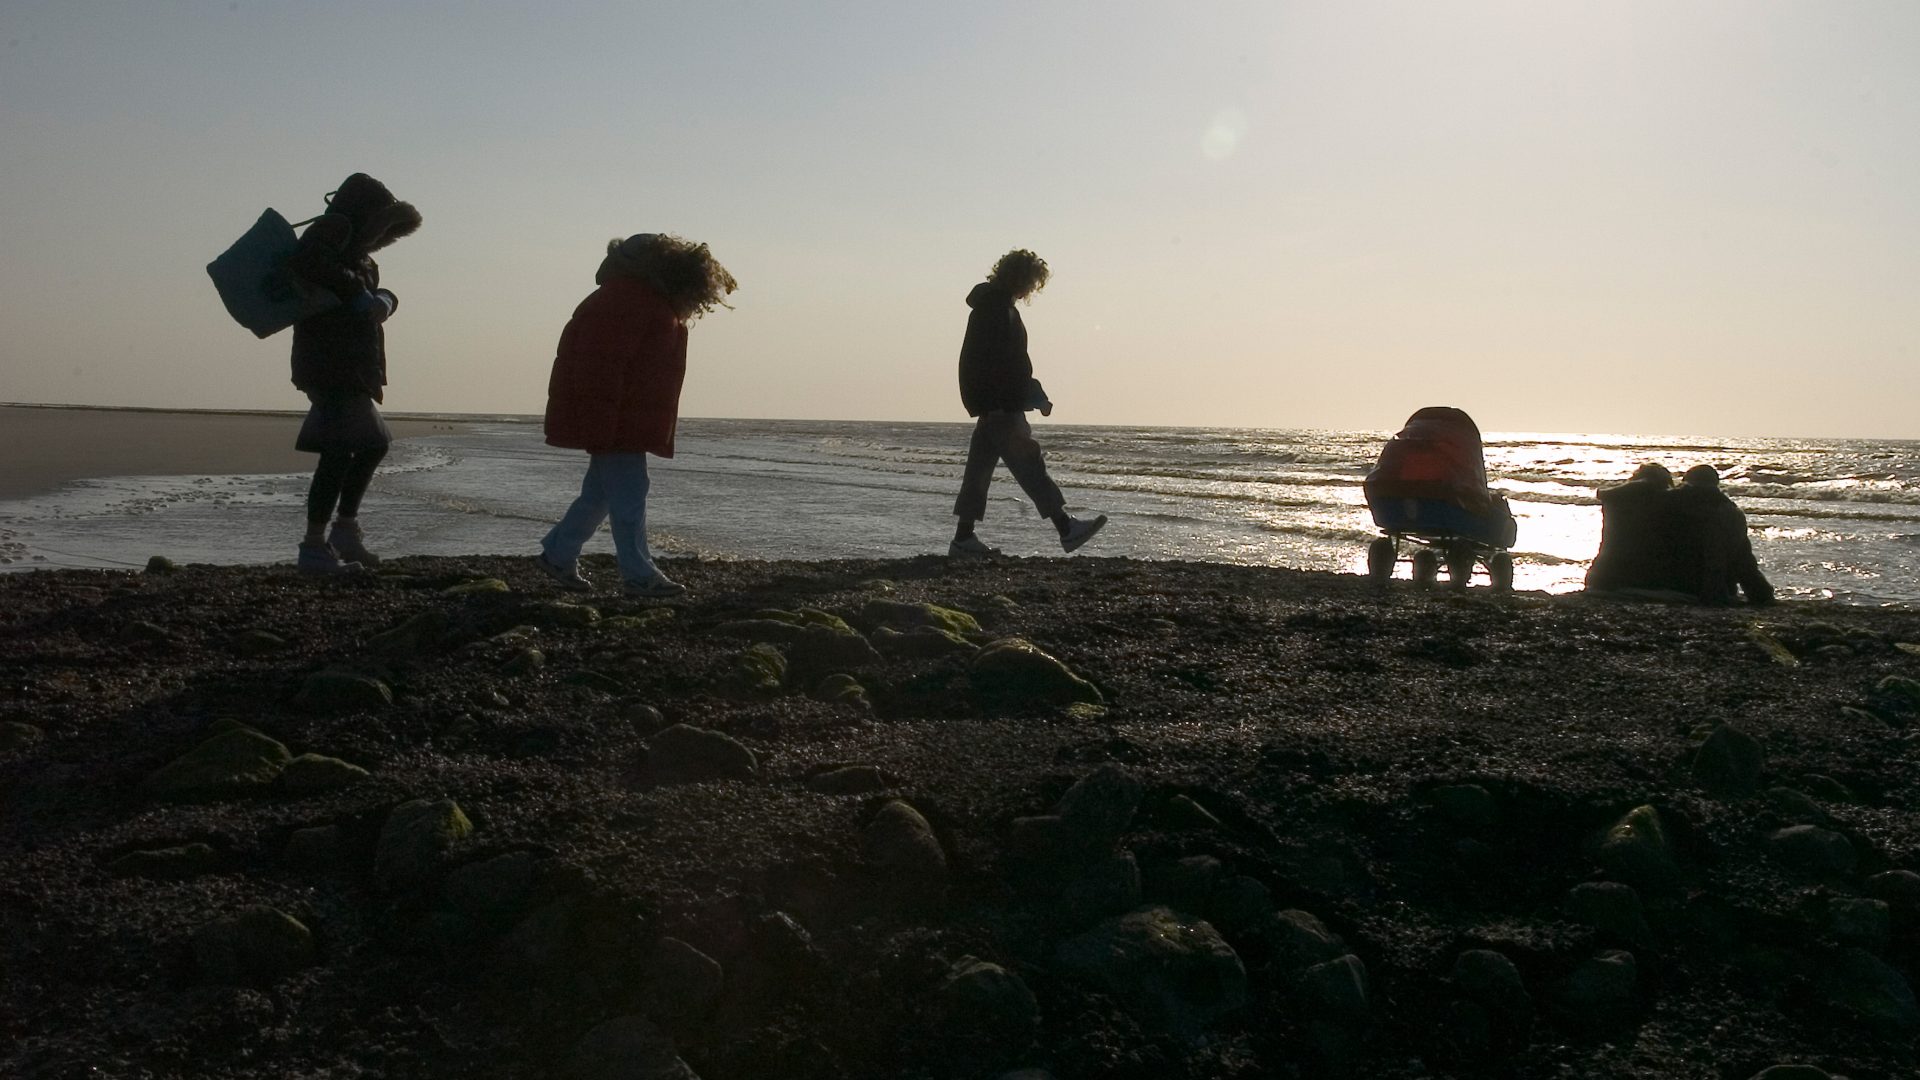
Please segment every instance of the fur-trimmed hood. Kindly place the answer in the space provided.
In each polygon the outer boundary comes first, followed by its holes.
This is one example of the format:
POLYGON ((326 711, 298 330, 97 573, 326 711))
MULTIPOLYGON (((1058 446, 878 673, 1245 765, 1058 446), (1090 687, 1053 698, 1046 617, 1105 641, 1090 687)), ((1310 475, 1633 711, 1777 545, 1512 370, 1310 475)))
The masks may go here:
POLYGON ((345 216, 353 225, 350 245, 366 252, 376 251, 418 230, 423 218, 412 204, 397 200, 383 183, 364 173, 353 173, 329 197, 329 213, 345 216))

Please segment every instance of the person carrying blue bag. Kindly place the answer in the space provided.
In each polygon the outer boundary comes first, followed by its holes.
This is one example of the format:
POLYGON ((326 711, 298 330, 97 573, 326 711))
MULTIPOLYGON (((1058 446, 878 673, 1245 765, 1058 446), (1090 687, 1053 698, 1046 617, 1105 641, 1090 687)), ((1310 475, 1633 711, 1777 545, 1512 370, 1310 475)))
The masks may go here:
POLYGON ((305 228, 286 268, 307 284, 333 294, 341 303, 294 323, 291 356, 292 381, 312 402, 296 441, 296 450, 320 454, 307 498, 307 529, 298 549, 297 568, 304 573, 335 574, 378 564, 378 557, 366 549, 358 517, 360 503, 393 438, 378 409, 387 379, 383 324, 399 307, 396 295, 380 286, 378 267, 370 254, 418 230, 423 218, 411 204, 397 200, 382 182, 356 171, 328 196, 328 211, 305 228))

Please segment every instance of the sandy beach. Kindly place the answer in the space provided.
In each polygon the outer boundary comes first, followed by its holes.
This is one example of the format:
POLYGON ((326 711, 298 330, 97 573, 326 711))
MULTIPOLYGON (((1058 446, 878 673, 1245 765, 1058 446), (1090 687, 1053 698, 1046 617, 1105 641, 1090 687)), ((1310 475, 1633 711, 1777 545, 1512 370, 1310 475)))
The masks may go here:
POLYGON ((1086 1078, 1550 1077, 1742 1080, 1791 1062, 1858 1079, 1915 1075, 1920 924, 1920 613, 1788 603, 1763 612, 1621 605, 1581 598, 1371 589, 1354 575, 1102 558, 674 563, 690 594, 666 605, 554 591, 524 558, 400 559, 353 582, 314 581, 273 566, 0 575, 0 1074, 25 1077, 870 1078, 1086 1078))
MULTIPOLYGON (((311 471, 316 456, 292 449, 304 413, 243 413, 0 405, 0 499, 20 498, 55 490, 65 483, 90 477, 156 475, 231 475, 311 471)), ((458 429, 448 421, 390 419, 389 424, 396 438, 458 429)))

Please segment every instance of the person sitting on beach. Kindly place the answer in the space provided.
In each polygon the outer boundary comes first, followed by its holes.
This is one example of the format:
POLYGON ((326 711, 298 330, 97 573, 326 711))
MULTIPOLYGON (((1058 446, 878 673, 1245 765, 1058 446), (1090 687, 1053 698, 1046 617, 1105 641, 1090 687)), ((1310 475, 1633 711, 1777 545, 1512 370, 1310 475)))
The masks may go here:
POLYGON ((546 443, 558 447, 584 450, 591 455, 579 495, 542 541, 538 566, 565 588, 584 591, 592 586, 577 567, 585 543, 611 515, 616 558, 627 596, 665 598, 685 591, 656 567, 646 538, 647 453, 671 459, 686 361, 688 323, 719 306, 737 286, 734 278, 714 259, 707 246, 666 234, 645 233, 611 241, 595 277, 598 288, 580 303, 562 333, 551 373, 545 421, 546 443))
POLYGON ((329 197, 329 210, 304 231, 286 265, 299 278, 338 297, 341 304, 294 324, 291 353, 292 381, 312 402, 296 441, 297 450, 320 454, 308 492, 306 533, 298 548, 297 568, 305 573, 334 574, 377 564, 379 558, 365 548, 358 510, 376 468, 393 440, 379 409, 387 379, 383 324, 397 309, 397 296, 379 285, 379 269, 370 254, 416 231, 423 220, 413 205, 397 200, 381 182, 363 173, 353 173, 329 197))
POLYGON ((1732 604, 1737 586, 1749 604, 1764 605, 1774 600, 1774 589, 1759 568, 1748 531, 1746 517, 1720 487, 1720 477, 1714 466, 1702 464, 1689 469, 1671 495, 1683 552, 1682 563, 1688 575, 1682 586, 1704 604, 1732 604))
POLYGON ((1638 467, 1626 483, 1597 491, 1602 514, 1600 546, 1584 580, 1587 590, 1612 591, 1627 589, 1676 589, 1679 583, 1672 569, 1672 516, 1668 500, 1673 486, 1672 473, 1662 463, 1647 462, 1638 467))
POLYGON ((984 518, 993 473, 1002 459, 1040 514, 1054 524, 1065 552, 1078 550, 1103 527, 1108 518, 1077 519, 1066 513, 1064 496, 1047 472, 1043 455, 1024 413, 1031 409, 1050 416, 1053 405, 1033 375, 1026 329, 1015 304, 1041 290, 1051 275, 1046 263, 1031 250, 1016 249, 999 258, 983 283, 976 285, 965 299, 971 311, 959 359, 959 385, 962 402, 969 415, 977 418, 954 511, 959 523, 948 550, 951 556, 982 556, 998 554, 975 534, 976 523, 984 518))

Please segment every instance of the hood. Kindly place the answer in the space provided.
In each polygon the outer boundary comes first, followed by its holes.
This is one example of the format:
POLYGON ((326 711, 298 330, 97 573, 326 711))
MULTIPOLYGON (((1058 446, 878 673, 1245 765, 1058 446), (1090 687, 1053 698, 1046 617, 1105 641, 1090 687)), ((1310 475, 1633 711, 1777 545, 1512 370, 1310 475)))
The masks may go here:
POLYGON ((422 215, 409 203, 397 200, 383 183, 364 173, 353 173, 329 197, 329 213, 346 216, 353 225, 353 245, 369 252, 378 250, 416 231, 422 223, 422 215))
POLYGON ((1010 306, 1013 302, 1010 293, 1003 287, 990 282, 983 282, 973 287, 966 299, 968 306, 975 309, 998 306, 1010 306))

